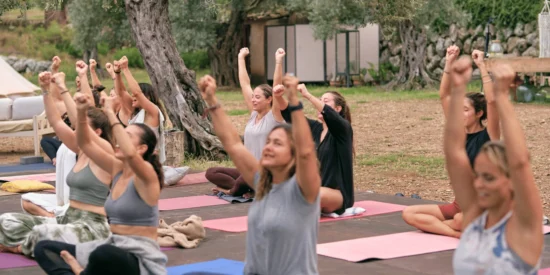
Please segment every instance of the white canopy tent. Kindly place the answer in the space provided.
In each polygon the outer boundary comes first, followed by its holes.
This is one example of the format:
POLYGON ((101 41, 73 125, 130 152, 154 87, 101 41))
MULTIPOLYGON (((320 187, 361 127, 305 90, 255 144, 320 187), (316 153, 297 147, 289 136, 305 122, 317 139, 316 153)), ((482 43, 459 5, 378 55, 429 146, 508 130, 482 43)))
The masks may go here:
POLYGON ((0 98, 5 98, 7 97, 12 98, 24 96, 31 96, 35 94, 34 92, 41 89, 29 81, 16 71, 2 58, 0 58, 0 98))

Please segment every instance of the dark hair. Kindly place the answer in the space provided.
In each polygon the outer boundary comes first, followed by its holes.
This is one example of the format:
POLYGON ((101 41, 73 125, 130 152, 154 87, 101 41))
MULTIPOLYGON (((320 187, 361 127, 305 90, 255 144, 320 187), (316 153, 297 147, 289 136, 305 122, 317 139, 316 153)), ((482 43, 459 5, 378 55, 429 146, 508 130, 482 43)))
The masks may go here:
MULTIPOLYGON (((352 121, 350 108, 342 94, 336 91, 327 91, 327 93, 333 94, 335 106, 340 106, 341 108, 339 114, 350 123, 350 128, 352 121)), ((353 143, 352 148, 353 152, 353 156, 355 156, 355 146, 353 143)))
POLYGON ((110 142, 112 142, 112 131, 110 123, 108 118, 106 114, 100 109, 95 107, 91 107, 88 109, 87 116, 90 121, 91 126, 95 129, 101 129, 101 132, 100 137, 110 142))
POLYGON ((466 99, 467 97, 470 101, 474 109, 476 114, 481 111, 483 113, 479 120, 479 124, 483 127, 483 121, 487 119, 487 102, 485 97, 484 94, 476 92, 466 93, 466 99))
POLYGON ((150 163, 153 167, 157 175, 159 182, 160 188, 162 189, 164 185, 164 179, 163 168, 159 160, 159 158, 155 151, 157 144, 157 139, 156 135, 150 127, 145 124, 141 123, 131 124, 139 127, 142 131, 140 138, 140 144, 143 144, 147 146, 147 151, 142 155, 143 159, 150 163))
MULTIPOLYGON (((262 84, 256 87, 257 88, 261 89, 265 98, 268 99, 272 97, 272 90, 273 90, 271 86, 267 84, 262 84)), ((274 104, 273 103, 272 101, 270 105, 274 104)))
MULTIPOLYGON (((139 83, 139 86, 141 90, 145 97, 159 108, 165 119, 165 122, 167 119, 166 112, 164 106, 158 96, 158 95, 152 85, 147 83, 139 83)), ((136 108, 134 111, 133 116, 137 114, 137 113, 141 110, 136 108)))
MULTIPOLYGON (((255 199, 260 200, 268 194, 272 188, 273 182, 273 177, 270 171, 262 166, 260 176, 257 187, 255 191, 255 199)), ((295 145, 292 133, 292 129, 290 124, 284 123, 285 124, 280 124, 272 128, 270 134, 278 129, 283 129, 287 135, 290 142, 291 152, 293 158, 288 165, 289 171, 289 177, 292 177, 295 173, 296 169, 295 152, 295 145)))

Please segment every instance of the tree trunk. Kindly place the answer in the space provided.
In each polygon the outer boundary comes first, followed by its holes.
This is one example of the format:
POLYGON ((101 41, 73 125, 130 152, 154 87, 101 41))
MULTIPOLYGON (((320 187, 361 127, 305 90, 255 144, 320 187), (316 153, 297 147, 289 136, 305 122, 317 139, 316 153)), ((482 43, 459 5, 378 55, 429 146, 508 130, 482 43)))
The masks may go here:
POLYGON ((408 90, 420 89, 429 86, 435 86, 436 82, 432 79, 425 66, 425 60, 427 44, 427 36, 424 30, 420 30, 411 22, 404 22, 399 24, 398 30, 403 48, 402 48, 400 64, 400 69, 398 73, 391 82, 386 85, 386 89, 394 89, 396 88, 408 90))
POLYGON ((127 16, 131 27, 134 40, 143 58, 149 77, 165 106, 173 126, 186 132, 185 147, 187 152, 193 155, 220 158, 226 155, 218 138, 214 135, 210 121, 201 117, 206 106, 202 98, 195 79, 194 71, 187 69, 176 48, 175 40, 173 39, 168 14, 168 0, 125 0, 127 16))
MULTIPOLYGON (((245 13, 242 8, 236 7, 231 8, 231 17, 228 23, 220 25, 217 29, 217 35, 216 42, 208 48, 208 53, 210 61, 211 72, 216 81, 219 86, 227 86, 236 87, 238 83, 238 54, 243 45, 243 26, 245 13)), ((241 0, 233 0, 233 2, 238 2, 241 0)))

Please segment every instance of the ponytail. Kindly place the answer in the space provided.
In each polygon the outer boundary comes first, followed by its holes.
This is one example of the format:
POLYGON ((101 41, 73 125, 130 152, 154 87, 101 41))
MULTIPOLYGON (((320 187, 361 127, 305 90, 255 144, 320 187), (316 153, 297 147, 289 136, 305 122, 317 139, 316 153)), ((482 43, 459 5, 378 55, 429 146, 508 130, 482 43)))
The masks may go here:
POLYGON ((164 177, 162 164, 160 163, 158 155, 156 153, 152 153, 154 154, 149 155, 145 160, 150 163, 153 167, 157 175, 159 182, 161 191, 164 185, 164 177))

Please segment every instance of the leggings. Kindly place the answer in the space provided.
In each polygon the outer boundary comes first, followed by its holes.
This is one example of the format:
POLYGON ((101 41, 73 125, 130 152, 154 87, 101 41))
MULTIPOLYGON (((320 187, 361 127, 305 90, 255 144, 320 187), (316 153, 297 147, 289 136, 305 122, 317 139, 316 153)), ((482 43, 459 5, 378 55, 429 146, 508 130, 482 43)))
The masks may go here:
POLYGON ((40 143, 43 150, 50 159, 52 160, 56 158, 56 154, 58 150, 62 143, 59 139, 54 138, 50 137, 42 137, 40 143))
MULTIPOLYGON (((100 245, 89 255, 89 263, 80 274, 83 275, 117 275, 122 274, 129 275, 140 274, 139 260, 132 254, 112 245, 100 245)), ((74 275, 72 269, 63 259, 60 255, 61 251, 65 250, 75 257, 76 249, 75 245, 54 241, 41 241, 35 247, 35 259, 43 270, 49 275, 74 275)))
POLYGON ((217 186, 223 189, 229 189, 232 196, 241 196, 249 192, 254 192, 245 181, 237 169, 231 168, 217 167, 207 169, 205 176, 208 180, 217 186))

